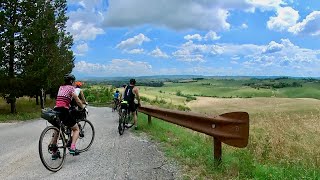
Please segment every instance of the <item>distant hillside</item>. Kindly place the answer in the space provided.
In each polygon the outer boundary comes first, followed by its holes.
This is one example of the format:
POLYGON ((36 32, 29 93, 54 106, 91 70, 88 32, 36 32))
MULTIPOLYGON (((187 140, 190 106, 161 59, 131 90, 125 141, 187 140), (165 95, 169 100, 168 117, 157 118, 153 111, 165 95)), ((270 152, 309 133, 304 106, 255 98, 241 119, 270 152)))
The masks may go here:
POLYGON ((137 81, 142 80, 154 80, 159 81, 178 80, 193 79, 197 78, 212 79, 253 79, 251 78, 258 79, 280 79, 284 78, 297 79, 320 79, 320 77, 300 77, 280 76, 213 76, 193 75, 157 75, 153 76, 148 76, 128 77, 85 77, 79 78, 79 80, 84 81, 98 82, 111 81, 128 81, 132 78, 135 78, 137 81))

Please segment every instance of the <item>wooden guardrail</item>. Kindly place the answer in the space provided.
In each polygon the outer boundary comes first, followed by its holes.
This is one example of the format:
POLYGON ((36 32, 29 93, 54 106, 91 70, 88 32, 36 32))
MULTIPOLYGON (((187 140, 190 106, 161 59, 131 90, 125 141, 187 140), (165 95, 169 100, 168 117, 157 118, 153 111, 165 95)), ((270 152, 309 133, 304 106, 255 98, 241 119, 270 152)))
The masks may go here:
POLYGON ((151 117, 155 117, 162 120, 178 125, 206 134, 213 137, 214 149, 214 158, 217 164, 220 164, 221 160, 222 152, 222 142, 231 146, 242 148, 247 146, 248 142, 249 132, 249 114, 246 112, 232 112, 223 114, 216 116, 211 117, 189 112, 185 112, 160 108, 153 107, 149 106, 143 106, 138 108, 138 111, 148 115, 148 123, 151 124, 151 117))

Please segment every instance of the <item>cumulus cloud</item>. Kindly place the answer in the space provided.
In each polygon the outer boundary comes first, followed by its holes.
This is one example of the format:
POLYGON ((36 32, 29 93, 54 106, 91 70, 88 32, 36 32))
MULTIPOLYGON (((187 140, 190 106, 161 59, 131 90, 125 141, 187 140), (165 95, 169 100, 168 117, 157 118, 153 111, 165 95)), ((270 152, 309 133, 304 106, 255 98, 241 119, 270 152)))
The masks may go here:
POLYGON ((150 40, 149 38, 144 35, 144 34, 141 33, 133 37, 126 40, 120 42, 116 47, 116 48, 123 49, 129 49, 137 46, 141 46, 143 42, 149 42, 150 40))
POLYGON ((244 23, 239 27, 242 29, 247 29, 248 27, 248 25, 244 23))
POLYGON ((282 5, 283 5, 287 4, 282 0, 248 0, 248 2, 252 5, 253 5, 254 8, 258 8, 263 11, 265 11, 274 10, 278 8, 282 5))
POLYGON ((219 37, 216 32, 212 31, 209 31, 204 37, 204 38, 206 41, 211 40, 213 41, 216 40, 220 39, 220 35, 219 37))
POLYGON ((245 0, 237 0, 227 1, 223 0, 209 1, 205 0, 193 1, 184 1, 180 0, 162 1, 138 0, 110 0, 108 10, 105 15, 105 24, 108 26, 118 27, 137 26, 147 24, 151 24, 159 26, 163 26, 177 30, 188 29, 209 30, 220 31, 229 29, 230 25, 227 21, 229 14, 229 10, 237 9, 246 10, 254 7, 253 3, 249 3, 245 0))
POLYGON ((150 52, 150 55, 155 57, 162 58, 169 58, 169 57, 166 53, 161 51, 161 49, 157 47, 157 48, 150 52))
POLYGON ((288 30, 289 27, 291 27, 296 24, 299 18, 299 12, 290 7, 279 7, 277 10, 277 16, 270 17, 268 22, 267 23, 267 27, 272 30, 281 31, 288 30))
POLYGON ((305 34, 314 36, 319 35, 320 35, 320 11, 313 11, 313 12, 306 16, 306 17, 303 21, 298 23, 291 27, 290 26, 289 32, 291 32, 294 34, 305 34))
POLYGON ((194 35, 188 35, 184 36, 184 39, 189 40, 196 40, 201 41, 202 39, 201 35, 197 34, 192 34, 194 35))
POLYGON ((89 48, 87 44, 88 43, 80 43, 82 44, 78 44, 76 47, 76 52, 75 50, 76 55, 80 55, 81 56, 85 54, 87 51, 88 53, 89 48))
POLYGON ((74 71, 80 73, 84 73, 91 76, 137 76, 148 75, 152 75, 152 66, 147 62, 139 61, 135 61, 127 59, 113 59, 112 61, 106 64, 92 63, 84 61, 82 61, 75 63, 75 66, 74 71), (124 67, 123 64, 127 64, 124 67))
POLYGON ((244 58, 249 59, 246 63, 253 65, 267 66, 280 67, 287 66, 285 67, 292 66, 290 67, 297 66, 304 66, 311 65, 315 63, 320 65, 320 60, 319 56, 320 54, 320 50, 315 50, 303 48, 293 44, 289 39, 281 39, 280 44, 273 41, 268 44, 268 45, 264 47, 263 51, 260 53, 248 55, 244 58))
POLYGON ((144 49, 140 48, 141 49, 137 49, 125 50, 123 51, 129 54, 143 54, 144 53, 144 49))
POLYGON ((177 51, 173 52, 173 56, 179 60, 184 61, 189 61, 187 62, 194 61, 204 62, 206 61, 205 56, 220 56, 218 55, 229 56, 239 55, 243 56, 249 54, 253 54, 262 51, 264 47, 252 44, 227 44, 223 43, 209 44, 197 44, 191 41, 190 41, 181 45, 177 51))
POLYGON ((88 40, 93 40, 95 39, 97 35, 103 34, 105 33, 101 25, 104 19, 103 13, 97 10, 100 9, 103 4, 103 0, 81 1, 71 0, 73 1, 68 1, 68 5, 72 7, 74 5, 78 5, 82 7, 83 8, 76 8, 76 10, 68 12, 67 14, 69 18, 66 25, 67 25, 67 31, 71 33, 73 36, 75 41, 88 40))
POLYGON ((188 35, 184 36, 184 39, 191 41, 189 40, 194 40, 203 41, 201 40, 209 41, 211 40, 212 41, 220 39, 220 35, 219 37, 216 32, 212 31, 209 31, 208 33, 203 36, 203 37, 199 34, 188 35))
POLYGON ((67 30, 72 34, 75 41, 84 40, 94 40, 98 34, 104 34, 104 30, 95 26, 94 24, 90 23, 88 24, 82 21, 78 21, 74 22, 70 22, 66 25, 68 25, 68 29, 67 30))
POLYGON ((230 64, 242 64, 247 67, 257 67, 257 66, 261 67, 302 66, 300 67, 309 66, 313 66, 310 64, 317 63, 320 65, 320 50, 315 50, 303 48, 293 44, 289 39, 281 39, 280 42, 272 41, 266 45, 244 44, 217 43, 213 44, 198 44, 191 41, 185 43, 180 46, 177 51, 172 53, 173 57, 180 61, 191 62, 206 62, 210 60, 217 59, 231 59, 230 64))
POLYGON ((285 4, 282 0, 218 0, 210 1, 206 0, 190 1, 177 0, 165 1, 135 0, 109 0, 109 5, 108 10, 105 15, 105 26, 119 27, 138 26, 146 24, 150 24, 164 27, 162 26, 177 30, 189 29, 206 30, 221 31, 230 29, 230 24, 226 21, 231 11, 236 10, 240 10, 248 12, 254 12, 257 8, 263 11, 267 11, 274 10, 285 4))
POLYGON ((268 46, 267 46, 263 52, 266 53, 274 53, 280 51, 284 48, 284 45, 282 44, 276 43, 275 41, 271 41, 268 46))

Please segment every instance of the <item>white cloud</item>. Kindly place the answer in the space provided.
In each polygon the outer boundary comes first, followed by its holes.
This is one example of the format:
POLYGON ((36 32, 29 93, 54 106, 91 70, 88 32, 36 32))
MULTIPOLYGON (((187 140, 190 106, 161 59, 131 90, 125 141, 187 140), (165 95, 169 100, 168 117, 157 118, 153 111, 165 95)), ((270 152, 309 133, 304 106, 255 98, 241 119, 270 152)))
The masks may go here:
POLYGON ((191 41, 189 40, 194 40, 203 41, 201 40, 209 41, 211 40, 212 41, 220 39, 220 35, 219 37, 216 32, 212 31, 210 31, 205 35, 203 37, 199 34, 188 35, 184 36, 184 39, 191 41))
POLYGON ((148 62, 138 61, 134 61, 126 59, 113 59, 112 61, 106 64, 93 63, 85 62, 87 61, 82 61, 75 63, 75 66, 74 71, 78 73, 85 74, 93 76, 131 76, 152 75, 152 67, 148 62), (124 67, 123 64, 127 64, 124 67))
POLYGON ((296 24, 294 26, 290 27, 289 32, 291 32, 294 34, 305 34, 314 36, 316 35, 320 35, 320 11, 313 11, 313 12, 306 16, 306 17, 303 21, 296 24))
POLYGON ((299 12, 290 7, 279 7, 277 10, 277 16, 270 17, 268 22, 267 23, 267 27, 272 30, 281 31, 288 30, 288 28, 296 24, 299 18, 299 12))
POLYGON ((244 44, 230 44, 226 43, 206 44, 195 44, 194 42, 190 41, 181 45, 178 50, 172 53, 173 57, 180 61, 191 62, 205 62, 210 60, 225 59, 231 59, 230 64, 238 64, 242 63, 246 67, 261 67, 262 69, 266 67, 279 67, 279 71, 283 67, 295 67, 300 66, 302 67, 315 66, 311 64, 316 64, 320 65, 320 50, 315 50, 303 48, 293 44, 289 39, 281 39, 281 41, 279 42, 272 41, 266 45, 244 44))
POLYGON ((83 44, 78 44, 76 47, 76 52, 75 50, 76 55, 82 56, 83 55, 87 52, 88 52, 89 48, 87 44, 88 43, 81 43, 83 44))
POLYGON ((247 29, 248 27, 248 25, 244 23, 239 27, 242 29, 247 29))
POLYGON ((164 26, 170 28, 178 30, 187 29, 209 30, 220 31, 230 29, 230 24, 226 21, 229 14, 228 9, 248 9, 254 6, 244 0, 237 0, 227 1, 223 0, 209 1, 205 0, 191 1, 183 1, 179 0, 163 1, 137 0, 110 0, 108 10, 105 16, 105 23, 107 26, 120 27, 138 26, 146 24, 150 24, 162 27, 164 26))
POLYGON ((205 35, 204 39, 208 41, 208 40, 212 40, 212 41, 220 39, 220 35, 219 37, 216 32, 212 31, 210 31, 205 35))
POLYGON ((104 0, 92 0, 88 1, 82 0, 83 1, 75 0, 70 0, 72 1, 68 1, 68 6, 78 5, 80 6, 75 6, 76 10, 70 11, 67 14, 69 18, 67 22, 67 31, 71 33, 73 36, 75 41, 91 40, 95 39, 97 35, 103 34, 105 33, 101 25, 104 19, 103 14, 101 11, 104 4, 104 0))
POLYGON ((285 5, 286 3, 282 0, 248 0, 248 2, 254 6, 256 8, 258 8, 262 10, 262 11, 273 10, 277 9, 281 6, 279 5, 285 5))
POLYGON ((96 25, 92 24, 87 24, 82 21, 77 21, 68 26, 68 31, 72 34, 75 41, 84 40, 94 40, 98 34, 104 34, 104 30, 100 28, 94 26, 96 25))
POLYGON ((144 35, 145 34, 140 33, 140 34, 126 40, 120 42, 116 47, 116 48, 123 49, 129 49, 137 46, 141 46, 143 42, 149 42, 150 40, 149 38, 144 35))
POLYGON ((199 41, 203 40, 202 39, 201 35, 197 34, 192 34, 194 35, 188 35, 184 36, 184 39, 189 40, 194 40, 194 39, 199 41))
POLYGON ((281 67, 289 67, 291 68, 300 66, 305 67, 309 66, 311 67, 315 64, 320 64, 320 50, 314 50, 310 49, 302 48, 293 44, 289 39, 281 39, 281 43, 277 43, 273 41, 268 44, 270 45, 265 46, 263 51, 259 53, 245 56, 245 59, 248 59, 247 64, 255 67, 258 65, 262 67, 266 67, 268 66, 281 69, 281 67))
POLYGON ((165 58, 169 58, 169 56, 164 52, 162 52, 157 46, 157 48, 152 51, 151 51, 150 55, 155 56, 153 57, 165 58))
POLYGON ((274 53, 282 50, 285 46, 282 44, 276 43, 275 41, 271 41, 267 47, 265 48, 263 52, 266 53, 274 53))
POLYGON ((129 54, 143 54, 144 53, 144 49, 140 48, 141 49, 137 49, 125 50, 123 51, 129 54))

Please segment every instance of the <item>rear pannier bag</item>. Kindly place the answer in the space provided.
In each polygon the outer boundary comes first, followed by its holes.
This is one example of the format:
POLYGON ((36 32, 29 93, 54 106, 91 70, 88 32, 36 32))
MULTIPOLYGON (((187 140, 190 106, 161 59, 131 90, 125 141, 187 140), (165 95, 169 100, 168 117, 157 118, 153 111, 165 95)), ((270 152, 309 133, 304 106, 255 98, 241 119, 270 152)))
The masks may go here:
POLYGON ((41 118, 45 119, 46 120, 50 123, 55 126, 58 126, 59 125, 57 121, 58 118, 56 117, 58 117, 57 112, 50 108, 44 108, 46 109, 42 109, 41 114, 41 118))

